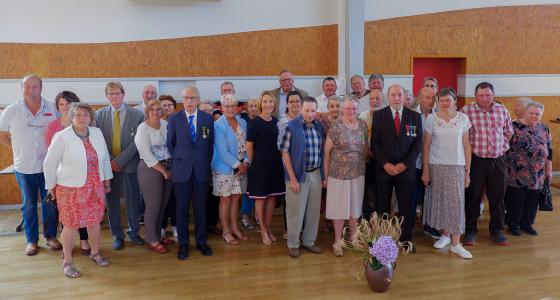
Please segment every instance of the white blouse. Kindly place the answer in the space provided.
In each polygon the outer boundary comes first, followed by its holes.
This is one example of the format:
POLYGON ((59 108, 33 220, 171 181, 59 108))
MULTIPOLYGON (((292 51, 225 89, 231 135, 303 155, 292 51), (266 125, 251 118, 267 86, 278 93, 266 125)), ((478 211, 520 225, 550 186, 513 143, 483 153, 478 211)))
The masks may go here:
POLYGON ((429 164, 442 165, 465 165, 465 156, 462 135, 472 127, 469 119, 466 114, 459 112, 458 111, 456 116, 448 122, 437 117, 437 113, 433 113, 428 116, 425 124, 424 131, 432 136, 429 157, 429 164))
POLYGON ((166 145, 167 133, 167 122, 161 119, 160 129, 158 130, 149 126, 144 122, 139 125, 136 135, 134 139, 140 158, 145 162, 148 167, 152 167, 162 160, 170 159, 171 157, 166 145))

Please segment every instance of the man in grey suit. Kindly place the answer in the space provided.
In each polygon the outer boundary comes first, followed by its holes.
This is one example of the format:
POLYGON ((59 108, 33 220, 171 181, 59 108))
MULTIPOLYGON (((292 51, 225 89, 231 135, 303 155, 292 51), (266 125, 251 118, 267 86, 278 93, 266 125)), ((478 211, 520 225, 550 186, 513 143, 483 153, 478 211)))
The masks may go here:
POLYGON ((292 73, 286 69, 281 71, 279 75, 279 79, 280 87, 270 91, 273 95, 276 101, 275 106, 273 113, 274 116, 279 119, 282 115, 286 113, 287 104, 286 100, 287 94, 291 91, 297 91, 301 94, 302 98, 309 96, 307 92, 294 86, 294 81, 292 73))
POLYGON ((140 197, 136 171, 139 160, 138 152, 134 140, 137 128, 144 120, 144 113, 131 107, 124 103, 124 88, 120 82, 108 82, 105 88, 105 92, 110 105, 99 110, 96 115, 96 126, 100 128, 104 136, 111 157, 111 166, 114 176, 110 181, 111 191, 107 196, 107 206, 111 231, 113 236, 113 249, 118 250, 122 249, 125 237, 120 217, 120 195, 124 188, 127 215, 129 226, 127 233, 132 242, 137 245, 143 245, 144 241, 139 235, 139 201, 140 197))

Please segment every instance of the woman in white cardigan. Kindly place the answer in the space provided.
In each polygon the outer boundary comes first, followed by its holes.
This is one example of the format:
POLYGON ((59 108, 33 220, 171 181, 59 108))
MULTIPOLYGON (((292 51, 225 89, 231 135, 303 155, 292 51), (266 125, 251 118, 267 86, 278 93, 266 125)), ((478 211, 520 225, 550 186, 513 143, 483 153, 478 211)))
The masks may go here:
POLYGON ((95 118, 93 109, 86 103, 81 102, 72 104, 69 115, 73 125, 55 134, 43 163, 46 189, 57 201, 60 222, 64 225, 62 233, 63 253, 64 251, 63 272, 67 277, 73 278, 80 277, 80 272, 74 267, 72 256, 75 235, 78 228, 86 227, 89 235, 91 250, 90 258, 100 266, 105 268, 110 262, 99 254, 100 223, 104 214, 104 204, 105 194, 110 191, 109 181, 113 176, 111 169, 108 151, 105 141, 100 129, 90 126, 95 118))

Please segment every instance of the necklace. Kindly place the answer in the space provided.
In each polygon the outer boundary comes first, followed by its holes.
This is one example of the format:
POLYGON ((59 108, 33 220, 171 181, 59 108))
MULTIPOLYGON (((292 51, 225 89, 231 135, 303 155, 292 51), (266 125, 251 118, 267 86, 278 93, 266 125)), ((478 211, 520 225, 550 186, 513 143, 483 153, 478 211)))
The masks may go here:
POLYGON ((83 140, 84 139, 88 138, 89 136, 89 128, 86 129, 86 133, 82 135, 81 135, 77 132, 75 127, 73 125, 72 128, 76 135, 83 140))

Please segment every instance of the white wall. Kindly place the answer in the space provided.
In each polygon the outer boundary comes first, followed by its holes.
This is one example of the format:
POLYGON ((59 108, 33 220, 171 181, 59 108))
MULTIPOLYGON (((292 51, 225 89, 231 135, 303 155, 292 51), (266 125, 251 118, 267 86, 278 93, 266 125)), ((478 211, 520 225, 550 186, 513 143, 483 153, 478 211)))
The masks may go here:
MULTIPOLYGON (((143 86, 150 84, 157 87, 160 94, 170 94, 181 103, 181 90, 187 86, 196 86, 199 90, 202 99, 211 100, 219 100, 219 85, 224 81, 230 81, 234 83, 238 99, 243 100, 258 96, 261 91, 277 88, 279 84, 276 76, 262 76, 260 77, 189 77, 171 78, 167 77, 157 78, 79 78, 73 79, 43 78, 43 97, 49 100, 54 100, 56 94, 63 90, 70 90, 76 93, 81 100, 93 104, 108 104, 104 94, 104 88, 107 81, 117 80, 122 83, 126 93, 125 102, 138 105, 141 101, 141 93, 143 86)), ((21 99, 21 88, 20 80, 0 80, 0 90, 2 94, 0 98, 0 107, 4 107, 21 99)), ((324 76, 301 76, 295 78, 295 86, 304 89, 312 96, 319 96, 322 92, 321 87, 324 76)), ((412 85, 412 75, 405 75, 393 76, 389 75, 385 77, 385 87, 395 83, 401 84, 410 89, 412 85)), ((337 91, 337 95, 343 95, 347 92, 341 89, 337 91)))
MULTIPOLYGON (((338 0, 150 0, 102 0, 90 1, 68 0, 31 0, 27 1, 2 1, 2 18, 0 18, 0 42, 35 43, 90 43, 161 39, 221 34, 272 29, 314 26, 338 23, 337 4, 338 0)), ((419 1, 400 0, 365 0, 365 21, 451 10, 496 6, 550 4, 559 4, 560 0, 545 1, 531 0, 426 0, 419 1)))
POLYGON ((398 17, 418 15, 439 12, 478 8, 489 7, 507 6, 530 5, 560 4, 560 0, 551 0, 547 1, 537 0, 452 0, 424 0, 420 1, 402 0, 393 0, 389 1, 375 0, 366 0, 365 15, 365 21, 386 19, 398 17))

